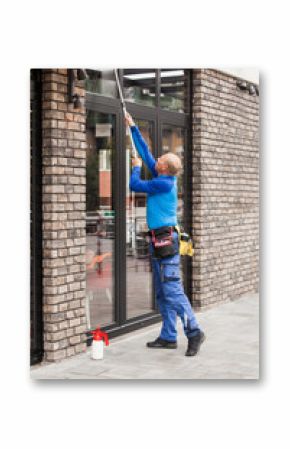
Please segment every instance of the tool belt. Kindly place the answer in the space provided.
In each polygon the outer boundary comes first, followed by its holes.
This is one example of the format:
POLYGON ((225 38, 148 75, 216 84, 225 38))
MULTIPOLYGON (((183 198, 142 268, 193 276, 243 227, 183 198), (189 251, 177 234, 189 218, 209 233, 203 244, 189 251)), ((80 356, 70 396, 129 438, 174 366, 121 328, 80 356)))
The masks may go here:
POLYGON ((153 248, 153 256, 156 258, 162 258, 172 256, 178 254, 178 246, 174 242, 173 236, 173 232, 178 230, 172 226, 168 226, 150 230, 148 233, 151 237, 153 248))

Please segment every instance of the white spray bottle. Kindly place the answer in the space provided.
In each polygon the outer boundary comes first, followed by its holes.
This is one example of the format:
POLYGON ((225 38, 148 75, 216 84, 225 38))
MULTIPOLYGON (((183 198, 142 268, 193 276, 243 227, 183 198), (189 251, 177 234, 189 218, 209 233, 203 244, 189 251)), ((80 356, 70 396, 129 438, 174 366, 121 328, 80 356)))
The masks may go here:
POLYGON ((92 331, 93 338, 91 356, 92 359, 97 360, 103 359, 104 349, 104 340, 107 347, 109 345, 109 341, 107 333, 100 330, 102 329, 98 328, 94 331, 92 331))

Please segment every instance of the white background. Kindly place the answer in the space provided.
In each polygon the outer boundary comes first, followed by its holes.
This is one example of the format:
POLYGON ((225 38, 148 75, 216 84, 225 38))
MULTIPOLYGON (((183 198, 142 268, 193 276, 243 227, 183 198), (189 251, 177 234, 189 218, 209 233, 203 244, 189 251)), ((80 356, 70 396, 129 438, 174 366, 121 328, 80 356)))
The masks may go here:
POLYGON ((1 109, 1 244, 0 248, 1 274, 1 388, 2 430, 0 435, 2 447, 56 448, 105 447, 223 448, 240 449, 268 446, 281 449, 289 446, 289 322, 290 311, 289 282, 290 278, 289 259, 289 104, 289 27, 286 1, 266 2, 201 1, 116 1, 49 1, 3 2, 1 7, 1 109), (259 67, 261 75, 261 317, 261 382, 118 382, 61 382, 31 383, 29 376, 29 68, 80 67, 239 67, 259 67))

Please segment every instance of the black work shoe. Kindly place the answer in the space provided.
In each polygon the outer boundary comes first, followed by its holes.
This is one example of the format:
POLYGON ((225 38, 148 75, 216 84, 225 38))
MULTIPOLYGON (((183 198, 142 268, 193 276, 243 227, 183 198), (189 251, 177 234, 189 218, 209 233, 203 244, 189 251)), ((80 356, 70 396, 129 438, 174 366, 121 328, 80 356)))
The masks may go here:
POLYGON ((152 348, 159 348, 172 349, 176 349, 177 347, 177 342, 168 341, 159 337, 155 340, 147 343, 147 347, 152 348))
POLYGON ((200 348, 201 345, 205 339, 205 334, 201 331, 200 330, 198 334, 188 338, 188 346, 187 350, 185 354, 187 356, 195 356, 198 352, 200 348))

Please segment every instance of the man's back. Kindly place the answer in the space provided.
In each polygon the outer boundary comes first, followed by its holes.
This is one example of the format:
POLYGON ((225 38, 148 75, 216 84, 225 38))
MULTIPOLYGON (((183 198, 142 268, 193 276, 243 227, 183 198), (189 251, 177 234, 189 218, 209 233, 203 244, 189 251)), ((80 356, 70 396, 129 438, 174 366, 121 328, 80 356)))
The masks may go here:
POLYGON ((154 229, 166 226, 177 226, 177 182, 176 177, 170 176, 166 176, 160 175, 158 178, 164 183, 166 183, 171 186, 169 191, 152 194, 148 193, 147 198, 147 221, 149 229, 154 229))
POLYGON ((176 176, 174 176, 159 174, 156 169, 156 162, 141 134, 136 126, 132 126, 131 129, 135 145, 141 157, 153 176, 153 179, 149 181, 140 180, 141 168, 137 166, 133 168, 130 183, 131 190, 138 192, 143 192, 147 193, 147 222, 149 229, 154 229, 166 226, 177 226, 177 181, 176 176))

